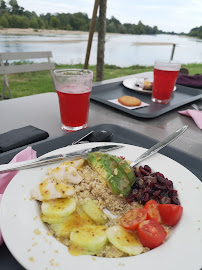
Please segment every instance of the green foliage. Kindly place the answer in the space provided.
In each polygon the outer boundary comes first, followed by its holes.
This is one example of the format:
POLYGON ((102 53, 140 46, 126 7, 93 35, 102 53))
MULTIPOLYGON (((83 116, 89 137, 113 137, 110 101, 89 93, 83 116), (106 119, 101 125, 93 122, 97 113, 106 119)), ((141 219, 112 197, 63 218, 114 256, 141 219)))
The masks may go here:
POLYGON ((0 9, 2 10, 6 10, 7 6, 6 7, 6 2, 3 0, 1 0, 0 3, 0 9))
POLYGON ((6 15, 5 17, 4 15, 0 17, 0 26, 2 26, 4 28, 8 28, 9 27, 9 23, 6 17, 6 15))
POLYGON ((32 20, 30 22, 30 27, 36 29, 40 28, 39 27, 39 25, 37 19, 38 18, 32 18, 32 20))
POLYGON ((188 35, 191 36, 196 37, 202 39, 202 26, 198 27, 191 29, 188 35))
POLYGON ((61 28, 60 27, 60 22, 58 18, 54 16, 53 15, 50 19, 50 26, 55 29, 61 28))
POLYGON ((10 64, 11 65, 19 65, 28 64, 32 64, 35 62, 28 60, 24 60, 22 61, 15 61, 10 64))
POLYGON ((28 28, 29 26, 29 21, 27 17, 13 14, 13 15, 8 16, 9 27, 14 28, 28 28))
MULTIPOLYGON (((34 29, 56 29, 85 31, 89 31, 91 21, 86 13, 78 12, 73 14, 67 13, 62 13, 52 14, 50 13, 38 15, 34 12, 30 12, 19 6, 17 0, 10 0, 8 3, 9 7, 4 0, 0 0, 0 26, 8 28, 10 27, 15 28, 26 28, 30 27, 34 29)), ((106 20, 106 28, 107 32, 111 33, 134 34, 153 34, 162 33, 162 31, 159 31, 157 27, 152 27, 145 25, 141 21, 137 24, 121 24, 113 15, 111 18, 106 20)), ((96 29, 98 29, 98 20, 96 20, 96 29)))

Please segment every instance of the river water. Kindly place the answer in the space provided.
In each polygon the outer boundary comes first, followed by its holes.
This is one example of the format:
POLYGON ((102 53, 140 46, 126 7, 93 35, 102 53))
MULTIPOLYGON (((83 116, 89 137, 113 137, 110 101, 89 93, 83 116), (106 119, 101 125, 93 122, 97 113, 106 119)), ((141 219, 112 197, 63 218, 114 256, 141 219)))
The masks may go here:
MULTIPOLYGON (((166 35, 133 35, 111 34, 106 34, 105 53, 105 63, 123 67, 135 65, 147 65, 145 66, 153 65, 154 61, 158 59, 170 59, 172 49, 172 45, 163 46, 161 45, 134 45, 134 43, 176 43, 177 45, 175 50, 174 59, 179 61, 184 64, 191 63, 202 63, 202 40, 184 36, 166 35)), ((84 63, 87 45, 88 35, 87 33, 85 34, 51 35, 0 35, 0 52, 15 52, 38 51, 52 51, 53 55, 52 61, 58 64, 71 64, 84 63)), ((96 64, 97 46, 97 35, 95 32, 92 45, 89 63, 94 65, 96 64)))

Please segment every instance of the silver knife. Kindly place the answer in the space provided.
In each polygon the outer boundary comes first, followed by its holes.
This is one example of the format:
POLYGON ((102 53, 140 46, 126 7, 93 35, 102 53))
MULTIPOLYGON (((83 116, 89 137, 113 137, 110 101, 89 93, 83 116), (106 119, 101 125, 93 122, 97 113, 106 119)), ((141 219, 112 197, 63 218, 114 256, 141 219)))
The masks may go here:
POLYGON ((123 147, 125 146, 117 145, 108 145, 104 146, 100 146, 77 151, 65 154, 62 154, 54 155, 46 157, 38 158, 26 161, 19 162, 15 163, 7 164, 0 165, 0 173, 7 172, 15 170, 19 170, 36 167, 38 166, 42 166, 50 163, 55 162, 68 158, 80 156, 84 156, 90 153, 95 152, 105 152, 115 150, 123 147))
POLYGON ((186 124, 185 126, 184 126, 173 133, 149 149, 140 156, 134 161, 129 165, 132 167, 136 165, 142 161, 156 153, 164 147, 166 146, 172 142, 176 139, 186 131, 188 127, 186 124))

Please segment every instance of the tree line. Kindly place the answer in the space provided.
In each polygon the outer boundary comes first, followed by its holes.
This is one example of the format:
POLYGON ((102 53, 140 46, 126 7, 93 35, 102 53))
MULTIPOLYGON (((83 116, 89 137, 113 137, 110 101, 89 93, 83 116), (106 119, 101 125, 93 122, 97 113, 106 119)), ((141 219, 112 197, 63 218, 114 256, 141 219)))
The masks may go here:
MULTIPOLYGON (((79 12, 74 14, 68 13, 60 13, 52 14, 50 13, 38 15, 34 12, 27 11, 23 7, 19 6, 17 0, 10 0, 7 4, 4 0, 0 0, 0 28, 23 28, 46 29, 53 29, 72 30, 89 31, 91 21, 86 13, 79 12)), ((163 33, 162 31, 158 30, 157 26, 151 27, 147 25, 144 25, 140 20, 138 24, 132 24, 126 23, 122 24, 115 17, 111 17, 111 19, 107 19, 106 26, 107 27, 106 31, 110 33, 136 34, 154 34, 163 33)), ((97 22, 96 24, 96 31, 97 29, 97 22)))
POLYGON ((188 35, 191 36, 196 37, 200 39, 202 39, 202 26, 199 27, 198 27, 191 29, 191 30, 188 35))
MULTIPOLYGON (((5 0, 0 0, 0 28, 23 28, 44 29, 55 29, 68 30, 85 31, 89 31, 91 19, 89 19, 87 13, 78 12, 73 14, 69 13, 58 13, 52 14, 50 13, 38 15, 33 11, 31 12, 24 9, 23 7, 19 6, 17 0, 9 0, 7 4, 5 0)), ((159 30, 157 26, 152 27, 144 24, 140 21, 136 24, 125 23, 123 24, 113 16, 109 19, 106 19, 106 31, 109 33, 136 34, 173 34, 177 34, 174 32, 166 32, 159 30)), ((202 38, 202 25, 201 27, 193 28, 187 35, 202 38)), ((96 32, 98 28, 98 22, 96 22, 96 32)))

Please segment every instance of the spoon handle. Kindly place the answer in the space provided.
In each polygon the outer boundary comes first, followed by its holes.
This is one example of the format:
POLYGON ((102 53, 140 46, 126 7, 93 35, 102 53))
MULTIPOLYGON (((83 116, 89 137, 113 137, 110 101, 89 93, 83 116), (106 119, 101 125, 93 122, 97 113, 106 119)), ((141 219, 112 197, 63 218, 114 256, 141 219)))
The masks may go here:
POLYGON ((152 147, 145 152, 143 154, 130 164, 131 168, 132 167, 136 165, 140 162, 151 156, 156 153, 163 148, 172 142, 176 139, 186 131, 188 127, 186 124, 185 126, 184 126, 167 137, 163 140, 152 147))

